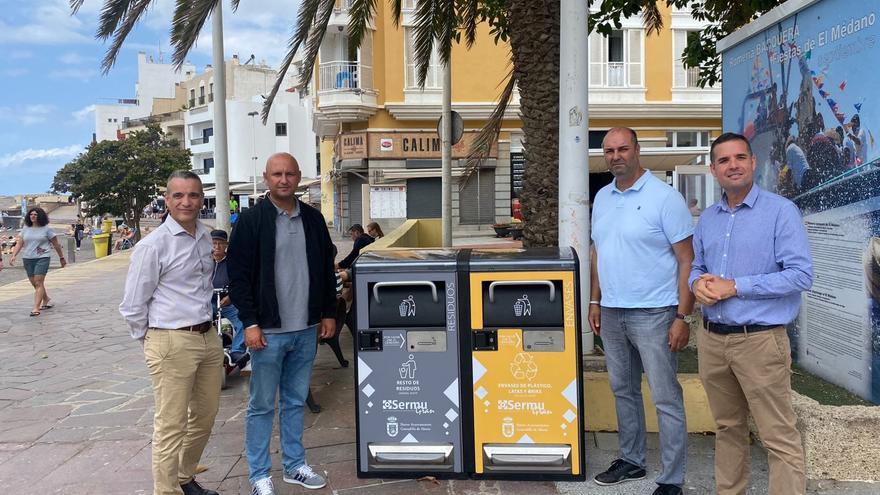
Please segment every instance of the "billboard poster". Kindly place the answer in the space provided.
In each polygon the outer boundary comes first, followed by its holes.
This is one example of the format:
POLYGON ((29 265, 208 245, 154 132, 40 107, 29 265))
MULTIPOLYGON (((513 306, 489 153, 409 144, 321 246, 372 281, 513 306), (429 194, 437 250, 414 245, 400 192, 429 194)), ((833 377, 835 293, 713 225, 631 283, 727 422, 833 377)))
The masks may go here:
POLYGON ((754 178, 760 187, 791 199, 801 209, 810 241, 814 265, 814 286, 804 294, 800 317, 789 328, 795 360, 806 369, 873 402, 880 403, 880 166, 880 102, 875 93, 880 86, 880 15, 878 2, 854 2, 843 0, 826 0, 800 3, 807 6, 778 21, 758 20, 747 38, 723 51, 723 129, 748 136, 759 165, 754 178))

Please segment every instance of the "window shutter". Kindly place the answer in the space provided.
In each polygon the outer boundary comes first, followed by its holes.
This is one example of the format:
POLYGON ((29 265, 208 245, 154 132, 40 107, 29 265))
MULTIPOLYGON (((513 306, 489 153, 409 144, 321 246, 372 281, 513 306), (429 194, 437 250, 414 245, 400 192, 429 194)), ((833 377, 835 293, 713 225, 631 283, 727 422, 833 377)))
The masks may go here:
POLYGON ((588 41, 589 43, 589 84, 592 86, 603 86, 603 70, 605 59, 604 55, 606 52, 604 48, 605 38, 599 34, 594 32, 589 35, 588 41))
POLYGON ((683 88, 687 86, 687 72, 683 65, 682 54, 686 46, 688 32, 685 30, 673 30, 673 87, 678 88, 683 88))
POLYGON ((629 86, 643 86, 642 75, 642 30, 638 29, 627 30, 627 38, 629 57, 628 80, 629 86))

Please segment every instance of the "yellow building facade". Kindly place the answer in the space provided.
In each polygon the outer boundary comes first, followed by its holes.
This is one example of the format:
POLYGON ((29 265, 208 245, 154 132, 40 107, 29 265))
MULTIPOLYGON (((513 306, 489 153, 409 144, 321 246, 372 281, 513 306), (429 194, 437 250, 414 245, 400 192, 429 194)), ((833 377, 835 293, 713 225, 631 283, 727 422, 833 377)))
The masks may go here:
MULTIPOLYGON (((440 217, 440 152, 437 126, 441 111, 442 72, 437 55, 433 57, 424 88, 418 88, 412 46, 413 9, 417 0, 405 0, 402 21, 396 28, 387 2, 377 2, 378 13, 360 48, 354 51, 348 44, 348 0, 338 0, 320 51, 313 84, 315 96, 315 127, 321 142, 322 212, 340 230, 375 219, 387 230, 410 218, 440 217)), ((721 88, 698 88, 696 71, 684 69, 679 58, 689 36, 705 27, 685 11, 663 7, 664 31, 648 37, 641 18, 628 19, 608 37, 590 34, 589 65, 589 106, 591 191, 610 181, 601 152, 601 139, 610 127, 629 126, 637 131, 642 148, 642 165, 676 185, 687 196, 701 199, 701 208, 711 199, 710 183, 704 177, 710 140, 721 131, 721 88)), ((453 225, 460 230, 476 229, 511 220, 523 164, 518 93, 508 107, 502 133, 478 172, 465 181, 460 181, 468 145, 494 109, 509 70, 509 45, 495 44, 487 26, 482 25, 475 45, 469 50, 462 45, 452 46, 452 108, 464 118, 464 139, 453 149, 453 225)))

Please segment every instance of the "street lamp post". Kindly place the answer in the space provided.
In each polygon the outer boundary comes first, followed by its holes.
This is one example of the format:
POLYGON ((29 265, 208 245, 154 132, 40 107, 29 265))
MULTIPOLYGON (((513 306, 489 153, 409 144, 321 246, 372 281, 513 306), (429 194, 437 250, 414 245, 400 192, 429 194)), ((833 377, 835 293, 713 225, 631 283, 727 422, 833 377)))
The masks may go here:
POLYGON ((258 111, 250 111, 247 115, 251 117, 252 121, 252 157, 251 157, 253 164, 253 195, 256 196, 257 194, 257 156, 255 150, 255 118, 258 114, 258 111))

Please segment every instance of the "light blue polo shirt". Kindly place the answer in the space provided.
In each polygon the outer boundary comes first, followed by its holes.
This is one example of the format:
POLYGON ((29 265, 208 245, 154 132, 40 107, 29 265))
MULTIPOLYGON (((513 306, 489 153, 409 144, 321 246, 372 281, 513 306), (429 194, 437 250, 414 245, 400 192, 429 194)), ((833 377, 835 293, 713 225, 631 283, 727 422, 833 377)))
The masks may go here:
POLYGON ((593 203, 591 237, 596 247, 599 279, 601 290, 601 306, 619 308, 648 308, 678 305, 678 264, 671 245, 693 235, 693 219, 681 194, 646 170, 633 186, 622 192, 616 188, 616 179, 597 193, 593 203))

